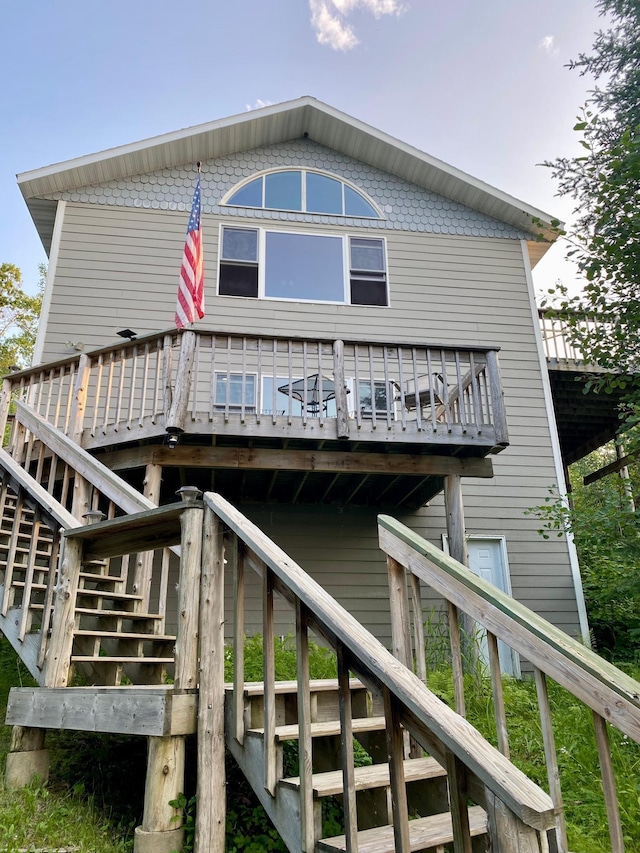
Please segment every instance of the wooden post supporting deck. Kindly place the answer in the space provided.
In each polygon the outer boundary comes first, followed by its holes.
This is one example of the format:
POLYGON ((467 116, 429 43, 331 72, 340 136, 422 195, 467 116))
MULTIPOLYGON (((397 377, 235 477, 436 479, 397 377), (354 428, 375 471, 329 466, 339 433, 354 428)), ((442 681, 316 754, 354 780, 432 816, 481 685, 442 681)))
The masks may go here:
POLYGON ((45 746, 45 729, 30 727, 14 726, 11 739, 10 750, 7 756, 5 776, 5 784, 8 789, 17 789, 30 785, 37 777, 43 782, 48 781, 49 771, 49 753, 45 746))
POLYGON ((183 432, 185 428, 191 387, 192 375, 196 344, 196 334, 192 331, 187 331, 182 333, 180 353, 178 364, 175 386, 172 397, 170 409, 165 412, 165 426, 168 431, 183 432))
MULTIPOLYGON (((169 805, 184 789, 185 739, 182 735, 148 738, 148 756, 143 819, 140 827, 135 830, 134 853, 169 853, 181 849, 183 833, 181 813, 169 805)), ((181 516, 181 561, 180 565, 178 629, 176 643, 174 693, 195 692, 198 680, 198 638, 203 516, 203 505, 198 499, 202 493, 195 487, 184 487, 179 490, 185 504, 181 516)))

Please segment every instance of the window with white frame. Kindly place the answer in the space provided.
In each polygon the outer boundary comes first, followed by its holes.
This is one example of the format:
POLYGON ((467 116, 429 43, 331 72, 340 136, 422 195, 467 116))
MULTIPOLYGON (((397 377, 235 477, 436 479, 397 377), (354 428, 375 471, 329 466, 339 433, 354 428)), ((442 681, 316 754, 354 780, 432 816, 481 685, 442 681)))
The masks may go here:
POLYGON ((383 238, 357 237, 345 235, 320 234, 253 228, 224 226, 222 230, 218 290, 221 295, 381 306, 388 306, 385 242, 383 238))
POLYGON ((357 407, 361 416, 368 418, 373 417, 375 408, 375 419, 386 418, 388 412, 395 417, 394 400, 394 388, 393 384, 382 379, 373 381, 374 394, 372 399, 372 380, 354 379, 349 384, 353 393, 349 395, 349 404, 353 408, 352 415, 356 414, 355 407, 357 407))
POLYGON ((381 218, 379 212, 371 201, 366 198, 364 194, 341 179, 319 172, 308 170, 293 170, 289 169, 270 172, 252 179, 233 191, 223 204, 240 207, 368 218, 381 218))
POLYGON ((256 412, 256 375, 250 374, 215 372, 215 389, 214 406, 216 411, 238 411, 242 409, 244 403, 244 411, 251 413, 256 412))

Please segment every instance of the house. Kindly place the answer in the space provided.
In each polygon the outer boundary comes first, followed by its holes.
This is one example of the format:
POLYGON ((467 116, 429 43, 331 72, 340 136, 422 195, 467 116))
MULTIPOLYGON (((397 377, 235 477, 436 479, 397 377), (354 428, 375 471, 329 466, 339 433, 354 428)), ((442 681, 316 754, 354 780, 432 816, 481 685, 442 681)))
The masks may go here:
MULTIPOLYGON (((553 231, 549 216, 312 98, 307 97, 19 175, 18 182, 51 260, 35 363, 56 361, 82 347, 84 353, 117 343, 116 331, 129 328, 141 338, 172 326, 179 266, 198 160, 202 160, 202 200, 207 314, 195 327, 197 333, 217 335, 215 379, 208 378, 203 341, 197 381, 201 412, 230 408, 226 431, 244 399, 243 428, 221 437, 210 421, 200 442, 198 421, 191 422, 178 453, 195 444, 222 446, 275 450, 328 450, 374 452, 389 462, 394 451, 433 455, 429 427, 412 438, 401 422, 401 390, 408 416, 414 385, 442 372, 433 351, 430 372, 425 359, 409 366, 405 347, 402 382, 396 355, 382 365, 382 349, 402 344, 499 351, 509 446, 493 459, 493 478, 463 480, 465 520, 474 567, 489 572, 507 591, 574 636, 587 634, 576 559, 569 542, 542 540, 527 509, 545 502, 549 489, 564 479, 531 285, 531 269, 552 243, 553 231), (265 422, 275 410, 280 418, 301 415, 301 402, 283 386, 319 375, 333 377, 332 358, 319 369, 315 343, 318 339, 353 341, 376 346, 372 399, 367 347, 360 351, 360 382, 355 394, 353 355, 346 371, 349 438, 336 442, 328 425, 310 411, 305 436, 265 422), (286 357, 281 353, 276 381, 265 350, 258 383, 256 357, 225 364, 224 335, 233 335, 233 342, 271 336, 309 340, 306 367, 300 363, 288 377, 286 357)), ((355 474, 309 470, 288 473, 286 461, 263 470, 211 468, 204 479, 240 505, 370 629, 388 640, 386 572, 372 569, 376 511, 393 505, 409 526, 441 546, 446 529, 440 483, 426 485, 400 469, 385 476, 372 469, 363 485, 355 474)), ((462 446, 437 445, 454 458, 486 455, 475 437, 462 446)), ((125 438, 121 433, 83 442, 92 452, 115 451, 125 438)), ((159 423, 156 434, 142 441, 157 444, 165 435, 159 423)), ((326 419, 335 417, 335 401, 323 405, 326 419)), ((167 492, 180 484, 166 470, 167 492)), ((450 394, 457 381, 450 370, 447 380, 450 394)), ((422 408, 423 420, 432 418, 428 406, 422 408)))
MULTIPOLYGON (((7 720, 17 728, 9 769, 13 783, 46 768, 42 730, 62 726, 149 736, 146 818, 136 839, 137 852, 174 850, 177 830, 167 803, 180 791, 185 735, 200 730, 199 780, 220 779, 222 733, 291 849, 355 849, 353 840, 318 844, 318 792, 309 767, 282 792, 276 724, 300 721, 296 735, 307 756, 321 720, 323 737, 351 742, 346 702, 350 683, 310 686, 304 672, 308 624, 367 685, 353 684, 358 737, 387 730, 393 761, 375 781, 374 813, 394 811, 382 849, 407 849, 407 833, 423 830, 402 811, 403 724, 431 756, 410 770, 432 780, 458 817, 435 826, 432 809, 425 817, 435 850, 455 839, 456 849, 470 849, 470 836, 489 832, 494 844, 522 832, 538 847, 538 833, 564 834, 561 799, 554 787, 552 800, 510 765, 502 699, 495 700, 500 751, 494 750, 431 695, 409 669, 395 667, 378 639, 420 675, 424 610, 447 600, 454 669, 459 661, 458 609, 485 625, 482 650, 493 670, 517 674, 521 663, 578 690, 578 697, 634 738, 640 730, 636 685, 573 640, 589 637, 576 557, 570 540, 541 538, 529 509, 544 503, 552 487, 564 488, 564 464, 531 274, 557 233, 549 216, 311 97, 303 98, 18 175, 18 182, 51 261, 33 367, 4 379, 0 421, 6 422, 12 398, 17 398, 11 441, 0 453, 2 518, 0 626, 42 686, 12 693, 7 720), (298 684, 275 686, 271 659, 265 651, 265 683, 258 688, 244 686, 241 656, 222 721, 221 642, 255 632, 296 634, 300 664, 298 684), (199 160, 201 164, 206 316, 187 331, 173 328, 178 273, 199 160), (469 788, 446 784, 445 764, 451 781, 464 766, 469 788), (84 673, 90 685, 69 687, 72 670, 84 673), (244 582, 247 569, 257 571, 263 582, 244 582), (466 812, 467 792, 480 810, 466 812)), ((357 810, 348 754, 344 761, 346 833, 357 810)), ((215 808, 201 810, 206 850, 222 810, 218 790, 215 808)), ((462 677, 457 679, 456 706, 463 715, 462 677)), ((551 743, 547 757, 551 778, 557 768, 551 743)), ((359 825, 377 827, 368 811, 359 825)))

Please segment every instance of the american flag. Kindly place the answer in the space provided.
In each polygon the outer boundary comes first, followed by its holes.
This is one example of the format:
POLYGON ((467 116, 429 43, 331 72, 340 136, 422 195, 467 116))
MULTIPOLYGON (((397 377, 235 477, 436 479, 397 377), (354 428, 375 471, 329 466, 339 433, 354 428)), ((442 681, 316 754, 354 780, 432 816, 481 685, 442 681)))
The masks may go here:
POLYGON ((176 328, 180 329, 187 325, 204 316, 204 276, 202 246, 201 213, 200 175, 198 175, 187 231, 180 276, 175 317, 176 328))

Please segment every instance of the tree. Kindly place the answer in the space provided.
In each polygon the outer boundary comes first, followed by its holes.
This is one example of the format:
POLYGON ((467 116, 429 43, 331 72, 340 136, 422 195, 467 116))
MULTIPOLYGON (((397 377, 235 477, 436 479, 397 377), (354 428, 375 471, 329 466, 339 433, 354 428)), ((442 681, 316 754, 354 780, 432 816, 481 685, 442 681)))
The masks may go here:
POLYGON ((34 347, 41 307, 46 271, 44 265, 39 266, 40 276, 37 295, 31 296, 23 291, 21 272, 16 266, 4 262, 0 267, 0 375, 4 375, 14 367, 26 367, 30 362, 34 347))
POLYGON ((559 193, 576 199, 576 223, 569 235, 571 246, 568 254, 574 258, 586 280, 583 292, 572 297, 562 285, 549 292, 561 299, 554 311, 567 323, 571 339, 582 351, 586 359, 618 373, 603 376, 602 384, 631 384, 623 377, 637 370, 640 363, 640 196, 640 3, 636 0, 598 0, 597 7, 601 14, 609 16, 609 28, 597 32, 591 54, 581 54, 569 66, 604 82, 603 88, 595 87, 574 129, 581 134, 582 156, 558 159, 548 164, 559 182, 559 193), (597 323, 585 322, 585 318, 596 319, 597 323))

